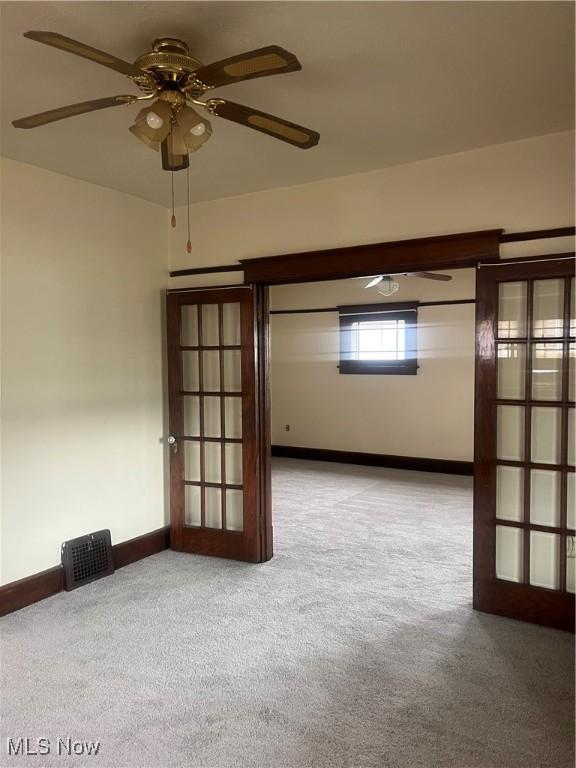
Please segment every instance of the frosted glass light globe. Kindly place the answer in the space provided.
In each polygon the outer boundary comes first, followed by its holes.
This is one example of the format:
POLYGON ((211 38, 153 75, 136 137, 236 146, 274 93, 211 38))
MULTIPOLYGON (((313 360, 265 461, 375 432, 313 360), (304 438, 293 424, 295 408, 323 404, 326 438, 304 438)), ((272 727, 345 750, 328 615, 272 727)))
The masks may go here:
POLYGON ((394 280, 390 277, 385 277, 383 281, 380 283, 376 289, 381 295, 386 296, 390 296, 397 292, 400 286, 399 283, 394 280))
POLYGON ((160 129, 164 125, 164 120, 158 115, 155 112, 151 111, 146 114, 146 121, 148 125, 151 129, 156 130, 160 129))
POLYGON ((199 123, 190 129, 190 133, 197 137, 201 136, 205 133, 206 129, 206 127, 204 123, 199 123))

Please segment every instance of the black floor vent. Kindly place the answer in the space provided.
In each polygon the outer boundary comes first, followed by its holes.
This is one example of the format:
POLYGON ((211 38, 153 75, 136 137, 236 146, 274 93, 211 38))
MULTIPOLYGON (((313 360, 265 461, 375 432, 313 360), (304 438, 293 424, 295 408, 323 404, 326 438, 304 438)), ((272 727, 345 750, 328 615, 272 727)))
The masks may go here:
POLYGON ((111 537, 109 530, 103 530, 64 542, 62 546, 62 565, 64 569, 64 585, 66 590, 72 590, 85 584, 113 573, 114 567, 112 558, 111 537))

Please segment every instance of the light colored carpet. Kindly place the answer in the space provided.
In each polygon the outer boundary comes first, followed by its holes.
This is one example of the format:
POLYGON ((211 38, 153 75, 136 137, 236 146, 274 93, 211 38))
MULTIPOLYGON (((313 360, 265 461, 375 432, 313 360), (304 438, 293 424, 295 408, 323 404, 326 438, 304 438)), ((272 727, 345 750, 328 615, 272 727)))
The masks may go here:
POLYGON ((64 593, 3 619, 2 765, 120 766, 210 768, 479 768, 562 768, 573 765, 573 638, 567 634, 471 611, 471 480, 466 478, 341 465, 280 460, 274 470, 275 558, 264 566, 166 552, 120 570, 113 576, 68 594, 64 593), (6 735, 101 741, 99 755, 74 759, 59 757, 8 758, 6 754, 6 735))

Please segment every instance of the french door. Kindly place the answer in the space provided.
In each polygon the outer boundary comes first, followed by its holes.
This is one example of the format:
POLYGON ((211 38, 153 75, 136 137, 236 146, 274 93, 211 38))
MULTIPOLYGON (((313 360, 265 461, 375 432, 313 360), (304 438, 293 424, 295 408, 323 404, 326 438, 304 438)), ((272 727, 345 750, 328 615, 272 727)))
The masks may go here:
POLYGON ((258 461, 263 437, 260 426, 261 396, 257 337, 262 318, 261 288, 235 287, 170 293, 167 297, 167 325, 168 343, 171 542, 174 550, 255 562, 266 560, 272 556, 272 548, 269 506, 265 491, 267 466, 258 461))
POLYGON ((563 259, 483 266, 478 270, 477 299, 474 534, 474 607, 480 610, 565 629, 574 629, 574 599, 576 572, 575 530, 576 526, 574 457, 575 325, 574 258, 563 259))

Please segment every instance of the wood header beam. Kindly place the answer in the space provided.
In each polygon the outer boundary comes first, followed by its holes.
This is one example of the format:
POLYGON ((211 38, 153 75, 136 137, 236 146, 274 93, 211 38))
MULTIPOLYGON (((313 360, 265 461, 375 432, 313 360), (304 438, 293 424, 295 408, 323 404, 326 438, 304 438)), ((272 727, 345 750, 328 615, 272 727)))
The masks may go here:
POLYGON ((574 236, 576 233, 576 226, 563 227, 551 229, 524 231, 526 232, 511 233, 503 234, 500 238, 500 243, 519 242, 530 241, 540 239, 553 239, 561 237, 574 236))
POLYGON ((476 266, 479 262, 497 259, 499 254, 499 245, 502 229, 490 230, 339 248, 241 260, 245 283, 282 284, 338 279, 379 273, 463 268, 476 266))

